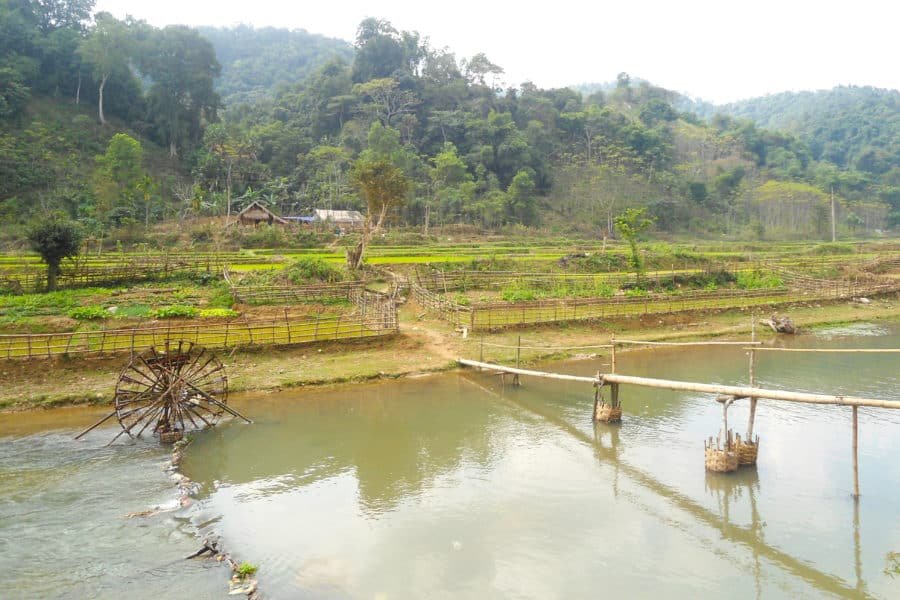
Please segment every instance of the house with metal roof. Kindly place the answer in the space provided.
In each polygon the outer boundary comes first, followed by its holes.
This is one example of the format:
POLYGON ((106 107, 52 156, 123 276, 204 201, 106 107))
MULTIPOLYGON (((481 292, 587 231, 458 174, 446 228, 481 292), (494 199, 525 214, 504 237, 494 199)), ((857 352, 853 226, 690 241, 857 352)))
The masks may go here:
POLYGON ((343 229, 360 229, 364 226, 365 218, 359 211, 351 210, 339 210, 315 209, 315 221, 324 223, 329 222, 343 229))

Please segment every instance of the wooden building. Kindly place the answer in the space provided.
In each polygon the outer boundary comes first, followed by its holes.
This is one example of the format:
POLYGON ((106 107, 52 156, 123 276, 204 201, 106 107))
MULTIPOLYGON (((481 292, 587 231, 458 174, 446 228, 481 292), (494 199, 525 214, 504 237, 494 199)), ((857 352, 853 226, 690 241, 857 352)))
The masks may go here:
POLYGON ((243 225, 275 224, 288 225, 288 221, 275 214, 270 210, 258 201, 254 201, 236 215, 236 220, 228 225, 239 223, 243 225))
POLYGON ((315 209, 315 222, 320 223, 330 223, 343 231, 363 229, 365 222, 365 217, 359 211, 351 210, 337 210, 315 209))

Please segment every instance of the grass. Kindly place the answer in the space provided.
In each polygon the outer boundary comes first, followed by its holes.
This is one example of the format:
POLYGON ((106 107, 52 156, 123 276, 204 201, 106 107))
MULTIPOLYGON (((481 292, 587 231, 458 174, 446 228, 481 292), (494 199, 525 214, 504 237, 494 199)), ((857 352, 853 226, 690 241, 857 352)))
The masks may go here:
POLYGON ((258 570, 257 566, 247 562, 243 562, 235 569, 235 573, 239 579, 246 579, 256 574, 258 570))

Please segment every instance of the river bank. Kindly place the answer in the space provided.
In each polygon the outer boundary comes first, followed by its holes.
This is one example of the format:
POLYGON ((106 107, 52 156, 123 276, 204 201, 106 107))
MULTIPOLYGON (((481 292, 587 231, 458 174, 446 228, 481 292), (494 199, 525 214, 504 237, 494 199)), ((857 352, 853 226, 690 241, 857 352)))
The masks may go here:
MULTIPOLYGON (((522 365, 546 359, 601 353, 584 346, 607 344, 613 335, 646 341, 681 340, 749 335, 753 314, 748 310, 659 314, 595 322, 570 323, 464 336, 447 323, 427 317, 421 319, 422 310, 413 304, 401 309, 401 332, 392 338, 373 341, 284 348, 262 348, 220 354, 227 370, 231 392, 275 392, 289 388, 329 385, 413 376, 454 369, 457 357, 478 358, 493 361, 514 361, 516 352, 513 348, 521 337, 523 348, 521 355, 522 365)), ((125 357, 120 355, 89 359, 52 359, 36 361, 5 361, 0 364, 0 412, 48 408, 84 404, 108 404, 125 357)), ((900 320, 900 300, 895 296, 874 299, 868 304, 850 301, 805 303, 779 309, 779 313, 788 314, 800 328, 866 321, 900 320)), ((761 336, 774 335, 760 328, 761 336)), ((756 320, 765 315, 756 313, 756 320)))

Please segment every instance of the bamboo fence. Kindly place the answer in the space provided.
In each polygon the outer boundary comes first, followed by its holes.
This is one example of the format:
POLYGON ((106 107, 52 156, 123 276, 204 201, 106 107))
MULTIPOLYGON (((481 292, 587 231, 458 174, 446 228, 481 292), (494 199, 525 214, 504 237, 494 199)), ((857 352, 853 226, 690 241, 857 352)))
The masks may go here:
POLYGON ((329 341, 342 341, 391 335, 397 332, 396 311, 391 319, 389 309, 380 312, 370 311, 367 315, 357 311, 352 314, 332 316, 298 317, 254 321, 244 320, 213 323, 183 323, 135 328, 36 334, 12 334, 0 335, 0 359, 20 359, 51 358, 55 356, 92 355, 140 351, 151 346, 160 346, 175 340, 186 340, 211 348, 229 348, 263 346, 287 346, 329 341))
MULTIPOLYGON (((758 306, 773 306, 815 300, 838 299, 900 291, 900 281, 866 274, 852 279, 819 279, 799 274, 777 265, 765 265, 756 268, 775 273, 785 282, 786 287, 746 290, 736 288, 676 293, 651 293, 644 296, 568 297, 516 302, 495 301, 462 304, 451 299, 446 294, 477 289, 499 288, 514 281, 527 281, 530 286, 552 288, 557 285, 570 285, 574 282, 592 281, 618 285, 634 280, 634 275, 579 275, 565 274, 455 271, 449 272, 417 270, 411 285, 413 297, 421 306, 459 327, 466 327, 472 331, 532 324, 702 310, 717 310, 758 306)), ((657 272, 646 277, 651 280, 671 273, 657 272)), ((689 274, 703 271, 672 271, 671 274, 689 274)))
MULTIPOLYGON (((82 287, 119 282, 133 282, 164 279, 174 276, 202 273, 217 273, 230 264, 260 263, 260 258, 225 254, 149 254, 145 255, 119 255, 111 257, 81 257, 63 261, 57 284, 62 288, 82 287)), ((6 264, 0 268, 0 280, 3 288, 12 291, 29 291, 42 289, 46 282, 46 267, 38 263, 26 261, 18 264, 6 264)))
POLYGON ((245 304, 256 305, 321 302, 332 302, 336 300, 347 300, 353 292, 365 288, 365 282, 357 281, 300 286, 240 286, 232 285, 231 293, 235 300, 245 304))
POLYGON ((178 340, 186 340, 211 348, 230 348, 256 346, 286 346, 328 341, 340 341, 392 335, 398 331, 397 305, 394 296, 360 288, 350 289, 349 300, 354 306, 353 311, 343 315, 289 316, 286 311, 283 318, 260 320, 238 320, 210 323, 178 323, 131 328, 36 334, 12 334, 0 335, 0 359, 50 358, 55 356, 105 354, 132 352, 178 340))

